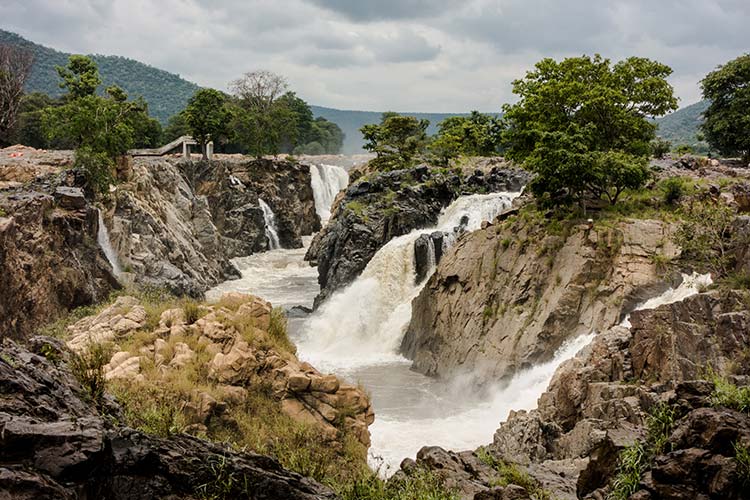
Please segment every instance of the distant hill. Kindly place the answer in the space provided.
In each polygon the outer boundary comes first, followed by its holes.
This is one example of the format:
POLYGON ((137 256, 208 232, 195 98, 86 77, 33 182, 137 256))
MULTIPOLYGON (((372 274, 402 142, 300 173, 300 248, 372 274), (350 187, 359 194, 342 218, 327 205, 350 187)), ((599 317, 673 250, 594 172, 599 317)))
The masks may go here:
POLYGON ((697 103, 687 106, 656 120, 658 127, 657 135, 672 142, 673 146, 685 145, 685 144, 693 146, 700 145, 697 136, 698 132, 703 120, 702 114, 709 107, 709 102, 704 100, 697 103))
MULTIPOLYGON (((133 98, 141 96, 148 102, 150 114, 165 124, 171 116, 180 112, 199 86, 183 79, 178 75, 152 67, 134 60, 116 56, 90 55, 98 64, 104 87, 115 84, 121 87, 133 98)), ((0 44, 7 44, 25 47, 33 52, 35 57, 34 65, 26 87, 27 92, 40 92, 53 96, 60 96, 63 91, 58 87, 59 79, 54 66, 65 66, 70 55, 32 42, 14 33, 0 30, 0 44)))
MULTIPOLYGON (((339 125, 346 135, 342 152, 345 154, 353 154, 362 152, 363 138, 359 130, 363 125, 380 122, 382 112, 376 111, 364 111, 342 110, 317 106, 310 106, 315 116, 320 116, 339 125)), ((468 113, 417 113, 403 112, 404 115, 416 117, 420 119, 427 119, 430 123, 428 130, 428 134, 434 134, 437 130, 437 125, 443 120, 449 117, 456 116, 468 116, 468 113)))

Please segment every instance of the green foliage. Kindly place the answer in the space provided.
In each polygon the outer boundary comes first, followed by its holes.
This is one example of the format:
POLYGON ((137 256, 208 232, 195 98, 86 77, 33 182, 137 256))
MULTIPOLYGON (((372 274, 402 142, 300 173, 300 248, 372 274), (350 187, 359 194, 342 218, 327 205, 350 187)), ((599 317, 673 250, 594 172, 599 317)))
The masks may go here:
POLYGON ((683 249, 683 254, 692 258, 717 276, 726 276, 732 263, 732 254, 730 250, 733 245, 731 228, 735 218, 734 210, 725 204, 708 201, 694 203, 685 209, 682 221, 675 235, 675 241, 683 249))
POLYGON ((166 144, 175 140, 183 136, 191 134, 191 130, 188 124, 184 113, 178 113, 170 118, 166 126, 163 130, 162 139, 162 143, 166 144))
POLYGON ((650 144, 650 150, 651 156, 658 159, 663 158, 666 154, 670 152, 672 148, 672 143, 665 139, 657 138, 652 140, 650 144))
POLYGON ((94 95, 102 82, 96 63, 89 57, 82 55, 70 55, 67 66, 57 66, 56 70, 62 82, 59 83, 60 88, 66 90, 70 99, 77 99, 94 95))
POLYGON ((705 120, 701 128, 708 143, 724 155, 729 156, 739 155, 747 162, 750 161, 750 54, 745 54, 729 62, 710 73, 702 80, 701 84, 704 98, 710 100, 710 104, 704 113, 705 120))
POLYGON ((667 204, 671 205, 677 203, 684 196, 684 180, 679 177, 670 177, 661 183, 661 188, 663 192, 663 201, 667 204))
POLYGON ((604 196, 613 204, 624 188, 639 188, 648 178, 647 160, 655 128, 647 117, 662 115, 677 108, 672 88, 666 81, 672 70, 666 66, 648 59, 631 57, 614 65, 598 56, 569 58, 559 62, 545 58, 523 79, 513 82, 514 92, 521 98, 517 104, 504 106, 507 128, 504 135, 508 157, 522 162, 537 175, 530 188, 537 196, 562 201, 582 201, 586 195, 604 196))
POLYGON ((431 471, 421 468, 417 468, 404 477, 398 477, 386 482, 377 477, 375 473, 369 473, 343 485, 333 485, 342 500, 458 500, 458 494, 445 489, 437 475, 431 471))
POLYGON ((95 192, 102 193, 106 192, 110 184, 112 184, 114 179, 112 173, 114 163, 111 157, 105 152, 97 152, 89 145, 79 147, 75 150, 74 163, 75 167, 82 170, 85 174, 87 183, 95 192))
POLYGON ((85 352, 72 354, 69 363, 69 368, 80 384, 83 389, 86 396, 99 408, 101 408, 106 388, 106 382, 104 374, 104 367, 109 361, 111 352, 110 349, 101 344, 92 344, 85 352))
POLYGON ((283 308, 277 307, 272 310, 268 332, 278 347, 285 351, 296 353, 296 346, 291 341, 288 336, 287 323, 286 315, 283 308))
POLYGON ((733 409, 741 412, 750 413, 750 387, 739 387, 722 377, 714 375, 713 377, 714 389, 711 395, 711 404, 718 407, 723 407, 733 409))
POLYGON ((484 463, 495 470, 498 474, 498 478, 491 483, 492 486, 500 486, 504 487, 513 484, 523 487, 531 498, 535 500, 550 500, 551 496, 549 492, 543 489, 535 479, 525 472, 521 470, 514 464, 508 463, 496 457, 484 448, 480 448, 477 452, 477 457, 484 463))
POLYGON ((207 156, 206 144, 211 141, 217 142, 227 134, 227 128, 231 115, 226 102, 226 97, 219 91, 212 89, 200 89, 190 99, 184 113, 186 123, 193 137, 200 144, 205 160, 207 156))
POLYGON ((391 112, 387 112, 382 115, 380 124, 370 124, 362 127, 361 131, 366 142, 363 148, 376 154, 376 158, 371 163, 381 170, 388 170, 404 168, 408 168, 415 165, 419 158, 424 152, 427 144, 426 130, 429 124, 426 120, 420 120, 410 116, 404 116, 391 112))
POLYGON ((735 442, 733 445, 735 452, 735 460, 737 464, 737 473, 742 483, 746 488, 750 488, 750 448, 741 444, 740 442, 735 442))
POLYGON ((681 144, 674 149, 674 152, 678 155, 683 155, 681 156, 695 154, 695 150, 692 145, 685 144, 681 144))
POLYGON ((431 144, 430 148, 437 162, 443 165, 447 165, 450 159, 460 156, 491 156, 497 154, 500 149, 502 127, 500 119, 493 116, 480 113, 473 110, 468 117, 459 116, 447 118, 439 124, 439 130, 431 144))
POLYGON ((637 441, 632 445, 623 449, 619 454, 618 461, 617 473, 612 483, 612 489, 608 498, 612 500, 625 500, 638 490, 641 476, 650 466, 656 456, 669 451, 669 444, 668 440, 674 426, 676 416, 675 409, 664 403, 654 406, 646 422, 647 434, 645 442, 637 441))

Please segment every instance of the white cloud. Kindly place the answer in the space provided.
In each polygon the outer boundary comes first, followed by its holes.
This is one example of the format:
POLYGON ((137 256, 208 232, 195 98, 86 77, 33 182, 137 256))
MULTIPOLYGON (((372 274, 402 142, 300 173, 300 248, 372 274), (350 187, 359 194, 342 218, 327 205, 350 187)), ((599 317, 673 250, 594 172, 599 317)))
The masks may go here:
POLYGON ((593 0, 468 0, 462 3, 441 0, 388 0, 384 2, 358 2, 340 0, 4 0, 0 6, 0 26, 32 40, 64 51, 123 55, 177 73, 202 85, 225 89, 228 82, 246 71, 262 68, 285 74, 296 92, 311 103, 342 108, 382 110, 435 111, 498 110, 503 102, 512 101, 511 83, 542 57, 562 57, 598 52, 615 60, 632 55, 653 57, 675 68, 672 82, 685 105, 700 99, 698 81, 710 70, 748 50, 750 43, 750 3, 745 0, 615 0, 608 2, 593 0))

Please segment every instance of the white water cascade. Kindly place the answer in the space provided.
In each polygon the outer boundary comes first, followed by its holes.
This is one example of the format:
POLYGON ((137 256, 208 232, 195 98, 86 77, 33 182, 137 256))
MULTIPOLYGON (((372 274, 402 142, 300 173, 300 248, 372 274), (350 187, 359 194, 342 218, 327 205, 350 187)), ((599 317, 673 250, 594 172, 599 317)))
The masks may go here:
POLYGON ((321 220, 321 224, 325 225, 331 217, 331 207, 338 193, 347 187, 349 182, 349 175, 343 168, 331 165, 321 164, 319 165, 310 165, 311 183, 315 203, 316 211, 321 220))
POLYGON ((275 250, 281 248, 280 242, 277 231, 275 215, 272 210, 265 201, 259 198, 258 201, 259 205, 263 212, 265 225, 265 230, 269 245, 269 250, 275 250))
POLYGON ((439 219, 437 227, 426 230, 416 230, 392 240, 380 249, 372 258, 362 273, 352 285, 334 294, 308 322, 299 346, 304 358, 319 369, 337 371, 403 361, 398 349, 406 327, 411 317, 411 301, 420 291, 425 282, 415 284, 414 243, 421 234, 428 234, 436 230, 450 232, 463 222, 469 231, 478 229, 483 221, 491 220, 509 206, 518 193, 495 193, 461 197, 443 211, 439 219))
POLYGON ((103 251, 113 270, 113 274, 118 278, 123 272, 118 262, 117 254, 111 244, 107 228, 104 222, 101 210, 98 210, 98 224, 97 241, 100 247, 103 251))

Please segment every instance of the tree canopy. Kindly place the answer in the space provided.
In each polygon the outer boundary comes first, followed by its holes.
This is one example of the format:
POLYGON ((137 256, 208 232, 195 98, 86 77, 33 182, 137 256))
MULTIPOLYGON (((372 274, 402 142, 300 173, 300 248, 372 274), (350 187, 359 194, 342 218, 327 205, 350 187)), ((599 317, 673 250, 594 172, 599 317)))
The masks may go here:
POLYGON ((84 56, 72 56, 67 68, 61 68, 60 73, 64 85, 69 91, 60 105, 47 107, 42 110, 42 125, 49 141, 67 143, 76 148, 76 165, 85 171, 91 188, 98 191, 104 191, 111 181, 111 169, 117 157, 136 145, 152 145, 159 141, 161 133, 160 124, 148 116, 147 106, 143 100, 128 101, 126 93, 116 85, 106 88, 106 96, 96 95, 96 88, 92 83, 100 81, 96 65, 84 56))
POLYGON ((226 135, 228 124, 231 114, 227 106, 226 97, 219 91, 212 89, 199 89, 189 101, 184 113, 185 122, 193 137, 201 147, 204 159, 208 158, 206 146, 209 141, 217 141, 226 135))
POLYGON ((702 126, 702 130, 708 143, 724 155, 731 156, 737 155, 742 157, 746 162, 750 162, 750 54, 746 54, 731 61, 708 74, 701 82, 704 98, 711 101, 704 113, 705 120, 702 126))
POLYGON ((431 149, 438 162, 446 165, 451 158, 459 156, 491 156, 496 154, 500 151, 502 130, 502 124, 499 118, 473 110, 469 116, 456 116, 447 118, 438 124, 438 131, 431 145, 431 149))
POLYGON ((366 142, 363 148, 376 154, 376 158, 373 161, 377 168, 384 169, 405 168, 411 166, 419 159, 419 155, 423 152, 428 142, 428 137, 426 132, 429 122, 426 120, 391 112, 382 113, 380 124, 369 124, 362 127, 361 131, 366 142))
POLYGON ((612 65, 609 60, 598 55, 569 58, 559 62, 551 59, 543 59, 524 78, 513 82, 513 90, 520 98, 516 104, 504 106, 506 130, 503 135, 507 156, 523 163, 537 174, 530 186, 537 196, 557 201, 583 201, 586 196, 604 197, 614 204, 624 189, 640 187, 648 178, 647 158, 655 132, 655 125, 648 119, 676 109, 677 101, 666 78, 672 73, 669 67, 649 59, 632 57, 612 65))
POLYGON ((6 142, 10 132, 16 124, 23 95, 24 86, 32 67, 33 59, 32 53, 24 49, 9 45, 0 45, 0 145, 6 142))

